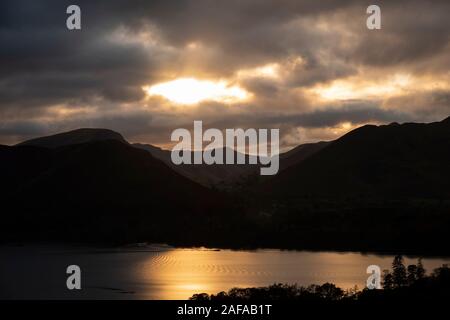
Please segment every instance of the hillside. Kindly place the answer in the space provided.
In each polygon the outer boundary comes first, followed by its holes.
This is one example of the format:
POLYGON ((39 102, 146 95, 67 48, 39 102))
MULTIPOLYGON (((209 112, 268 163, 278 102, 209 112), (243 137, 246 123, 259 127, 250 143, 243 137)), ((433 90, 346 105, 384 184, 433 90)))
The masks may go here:
POLYGON ((170 152, 150 145, 131 145, 119 139, 96 139, 96 134, 89 142, 73 144, 69 134, 56 143, 40 140, 39 145, 0 146, 2 208, 0 231, 0 241, 59 241, 125 243, 141 241, 167 242, 171 244, 237 247, 274 247, 310 249, 391 251, 428 254, 448 252, 446 241, 450 219, 450 118, 443 121, 427 124, 394 124, 379 126, 367 125, 357 129, 332 142, 302 145, 280 156, 281 170, 277 176, 258 179, 242 186, 232 184, 228 192, 219 192, 195 182, 204 177, 225 177, 239 166, 218 166, 189 165, 176 167, 169 162, 170 152))
POLYGON ((440 122, 425 124, 408 123, 377 126, 367 125, 354 130, 329 144, 303 161, 288 168, 266 183, 262 189, 266 192, 283 197, 317 196, 324 197, 353 197, 362 196, 392 198, 399 197, 426 197, 450 198, 450 117, 440 122))
POLYGON ((222 214, 218 207, 226 207, 221 196, 208 189, 201 186, 178 174, 148 153, 115 140, 105 140, 50 149, 30 146, 0 146, 0 161, 2 165, 0 172, 2 200, 2 238, 27 238, 44 240, 57 238, 78 241, 92 240, 99 241, 128 241, 141 239, 176 240, 190 241, 190 236, 200 228, 205 232, 204 226, 211 222, 215 215, 222 214))
POLYGON ((40 147, 53 148, 70 145, 91 142, 95 141, 116 140, 124 143, 128 143, 127 142, 122 135, 114 131, 108 129, 86 128, 83 128, 74 130, 49 136, 41 137, 25 141, 18 144, 20 146, 36 146, 40 147))

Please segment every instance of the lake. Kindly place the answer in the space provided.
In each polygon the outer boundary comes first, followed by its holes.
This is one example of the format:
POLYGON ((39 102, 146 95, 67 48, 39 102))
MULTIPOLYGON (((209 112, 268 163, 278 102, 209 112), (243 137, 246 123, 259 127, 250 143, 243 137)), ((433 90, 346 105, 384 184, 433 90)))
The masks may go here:
MULTIPOLYGON (((267 249, 251 251, 218 250, 201 248, 193 249, 173 248, 166 246, 154 246, 116 248, 94 248, 51 246, 0 246, 0 299, 187 299, 195 293, 217 293, 235 287, 245 287, 266 286, 276 282, 287 283, 296 283, 300 285, 319 284, 331 282, 345 289, 357 286, 362 290, 367 279, 366 268, 370 265, 379 265, 382 270, 390 267, 393 256, 355 253, 290 251, 272 250, 267 249), (70 265, 79 265, 82 273, 82 291, 69 291, 66 287, 66 268, 70 265)), ((423 263, 428 272, 445 263, 450 263, 450 258, 424 258, 423 263)), ((416 263, 417 259, 405 257, 405 264, 416 263)))

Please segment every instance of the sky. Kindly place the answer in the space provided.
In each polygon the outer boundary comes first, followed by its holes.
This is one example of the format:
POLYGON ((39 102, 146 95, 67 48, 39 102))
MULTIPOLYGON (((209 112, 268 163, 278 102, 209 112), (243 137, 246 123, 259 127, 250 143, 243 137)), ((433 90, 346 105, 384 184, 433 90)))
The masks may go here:
POLYGON ((121 132, 128 141, 171 147, 170 133, 177 128, 193 129, 193 120, 203 120, 203 128, 280 128, 281 149, 288 149, 302 143, 335 139, 356 127, 369 123, 386 124, 393 122, 428 122, 442 120, 450 115, 450 4, 448 0, 419 1, 413 0, 367 1, 361 0, 317 1, 295 0, 157 0, 51 1, 1 0, 0 8, 0 144, 13 144, 26 139, 85 127, 106 128, 121 132), (381 7, 382 30, 369 30, 366 26, 366 9, 372 3, 381 7), (66 7, 76 3, 81 9, 81 30, 69 31, 66 26, 66 7))

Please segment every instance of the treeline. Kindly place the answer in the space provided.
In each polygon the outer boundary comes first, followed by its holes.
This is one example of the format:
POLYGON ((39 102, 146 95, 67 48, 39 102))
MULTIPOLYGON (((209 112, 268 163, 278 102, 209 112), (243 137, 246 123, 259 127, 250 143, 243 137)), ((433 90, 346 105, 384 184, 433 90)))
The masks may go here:
POLYGON ((357 304, 361 303, 384 302, 390 303, 409 302, 419 300, 423 302, 437 301, 448 298, 450 287, 450 268, 446 264, 427 275, 420 258, 417 264, 405 266, 401 254, 394 258, 392 265, 392 271, 385 269, 382 278, 382 289, 366 289, 360 290, 356 288, 344 290, 331 283, 319 285, 314 284, 307 287, 287 284, 274 284, 268 287, 250 288, 233 288, 227 292, 222 292, 210 295, 205 293, 195 294, 189 300, 202 301, 237 301, 244 302, 249 300, 286 301, 295 301, 309 303, 357 304))

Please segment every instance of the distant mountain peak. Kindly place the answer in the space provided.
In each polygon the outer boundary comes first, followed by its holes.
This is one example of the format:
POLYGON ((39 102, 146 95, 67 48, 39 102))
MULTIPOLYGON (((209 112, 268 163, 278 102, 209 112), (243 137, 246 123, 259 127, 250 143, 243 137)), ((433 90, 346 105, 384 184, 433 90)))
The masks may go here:
POLYGON ((128 144, 128 143, 120 133, 108 129, 96 128, 82 128, 78 129, 53 135, 28 140, 18 144, 19 145, 25 145, 42 147, 51 148, 55 148, 69 145, 78 144, 96 141, 115 140, 128 144))

